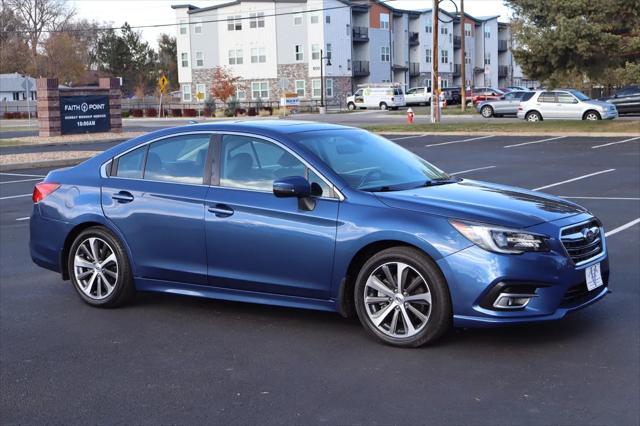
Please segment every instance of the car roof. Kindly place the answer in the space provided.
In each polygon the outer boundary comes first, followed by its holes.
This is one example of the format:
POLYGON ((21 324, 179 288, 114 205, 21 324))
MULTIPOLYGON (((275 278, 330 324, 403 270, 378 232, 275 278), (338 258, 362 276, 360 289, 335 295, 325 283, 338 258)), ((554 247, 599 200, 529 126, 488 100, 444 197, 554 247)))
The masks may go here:
POLYGON ((172 133, 180 133, 192 131, 245 132, 258 134, 266 136, 273 136, 297 133, 308 131, 351 129, 351 127, 327 123, 321 123, 309 121, 276 119, 268 119, 270 120, 230 121, 205 123, 174 127, 168 130, 172 133))

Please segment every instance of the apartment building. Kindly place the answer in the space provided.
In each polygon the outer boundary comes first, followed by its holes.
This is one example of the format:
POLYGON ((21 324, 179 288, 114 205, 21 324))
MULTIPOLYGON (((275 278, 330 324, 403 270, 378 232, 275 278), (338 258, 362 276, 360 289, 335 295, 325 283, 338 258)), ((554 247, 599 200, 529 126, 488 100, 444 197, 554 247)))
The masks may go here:
POLYGON ((394 8, 387 2, 376 0, 351 1, 347 0, 242 0, 226 1, 220 0, 211 6, 200 8, 190 5, 173 5, 177 21, 178 77, 184 102, 196 102, 196 93, 208 94, 215 66, 225 66, 242 79, 237 92, 239 101, 278 100, 284 92, 295 92, 302 99, 321 99, 321 60, 325 79, 326 98, 328 102, 342 101, 361 84, 395 82, 407 87, 431 84, 432 59, 437 58, 442 86, 504 86, 523 82, 521 69, 514 62, 511 52, 512 41, 509 25, 498 22, 498 16, 483 17, 459 16, 444 11, 440 12, 438 48, 435 56, 433 50, 433 15, 431 10, 413 11, 394 8), (461 58, 460 25, 465 27, 466 58, 461 58))

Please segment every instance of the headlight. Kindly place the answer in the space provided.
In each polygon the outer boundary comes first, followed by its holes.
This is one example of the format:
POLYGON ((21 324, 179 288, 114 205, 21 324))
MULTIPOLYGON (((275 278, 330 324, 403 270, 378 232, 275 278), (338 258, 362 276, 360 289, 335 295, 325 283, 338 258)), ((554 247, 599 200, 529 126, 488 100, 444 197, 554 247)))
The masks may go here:
POLYGON ((507 228, 483 224, 450 220, 451 225, 470 241, 482 248, 489 251, 499 253, 519 254, 525 252, 543 252, 550 251, 546 241, 547 237, 543 235, 507 228))

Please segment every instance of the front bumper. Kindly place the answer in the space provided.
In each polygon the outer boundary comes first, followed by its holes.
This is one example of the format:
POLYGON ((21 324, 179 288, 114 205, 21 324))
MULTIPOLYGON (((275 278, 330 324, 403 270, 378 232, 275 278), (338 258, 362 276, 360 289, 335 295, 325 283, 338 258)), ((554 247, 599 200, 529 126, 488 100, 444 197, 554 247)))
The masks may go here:
POLYGON ((602 119, 613 119, 618 117, 618 113, 617 109, 610 109, 603 111, 601 114, 602 119))
POLYGON ((544 253, 526 253, 515 255, 491 253, 474 245, 444 258, 440 259, 438 263, 449 285, 454 313, 454 325, 460 327, 478 327, 511 324, 520 324, 560 319, 568 313, 585 307, 603 298, 608 292, 609 264, 605 241, 601 255, 585 264, 576 267, 567 255, 559 239, 555 237, 561 227, 578 222, 579 218, 574 217, 551 223, 538 225, 528 230, 553 236, 550 240, 551 251, 544 253), (536 287, 535 296, 524 308, 513 310, 501 310, 485 303, 498 284, 531 287, 536 287), (599 262, 604 285, 591 291, 587 291, 585 269, 599 262))

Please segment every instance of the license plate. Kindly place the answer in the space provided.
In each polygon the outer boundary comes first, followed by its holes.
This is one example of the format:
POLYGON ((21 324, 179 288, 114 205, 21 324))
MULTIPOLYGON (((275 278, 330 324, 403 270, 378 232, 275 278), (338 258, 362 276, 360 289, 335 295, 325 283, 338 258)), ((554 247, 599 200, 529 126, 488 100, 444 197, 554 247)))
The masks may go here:
POLYGON ((600 262, 596 264, 591 266, 585 269, 586 281, 587 287, 589 291, 593 290, 599 287, 604 285, 601 274, 600 262))

